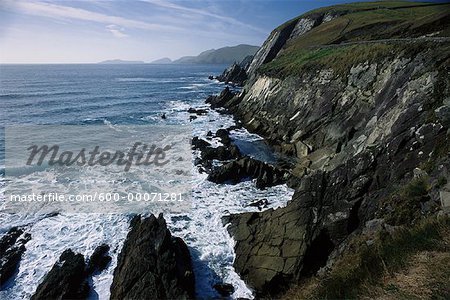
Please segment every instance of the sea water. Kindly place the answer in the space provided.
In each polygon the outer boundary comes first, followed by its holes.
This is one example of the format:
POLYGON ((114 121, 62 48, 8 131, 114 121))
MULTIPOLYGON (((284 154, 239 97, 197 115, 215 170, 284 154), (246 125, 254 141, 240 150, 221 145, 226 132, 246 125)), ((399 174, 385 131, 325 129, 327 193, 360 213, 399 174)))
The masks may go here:
MULTIPOLYGON (((209 75, 219 74, 227 66, 219 65, 104 65, 87 64, 83 65, 0 65, 0 127, 4 128, 26 125, 94 125, 107 128, 118 126, 158 125, 192 126, 192 136, 205 137, 207 132, 235 125, 233 118, 208 109, 208 113, 190 121, 189 107, 209 107, 203 103, 208 95, 219 93, 225 86, 221 83, 207 79, 209 75)), ((207 174, 201 174, 192 164, 193 179, 191 208, 183 213, 166 213, 165 218, 173 235, 183 238, 190 249, 196 278, 196 288, 199 298, 208 299, 219 296, 212 286, 220 282, 232 283, 236 290, 231 298, 254 298, 252 293, 233 268, 234 253, 233 249, 234 243, 222 223, 222 217, 227 214, 259 210, 246 204, 265 197, 273 208, 283 206, 292 198, 293 191, 283 184, 263 190, 256 189, 254 181, 245 181, 235 185, 215 184, 206 180, 207 174)), ((57 214, 44 215, 37 213, 5 213, 5 196, 0 193, 0 236, 4 234, 13 226, 25 226, 32 238, 26 245, 18 273, 15 278, 0 295, 4 299, 28 299, 64 250, 70 248, 88 258, 99 244, 106 243, 111 247, 112 262, 106 270, 93 278, 93 289, 90 299, 107 299, 118 255, 129 230, 129 221, 133 214, 77 213, 64 212, 57 214)), ((230 134, 243 153, 266 160, 274 159, 258 136, 239 128, 230 134)), ((37 169, 18 174, 16 178, 37 190, 45 189, 45 183, 61 175, 57 170, 42 170, 37 169)), ((0 158, 2 165, 0 188, 3 194, 8 183, 4 176, 5 140, 4 129, 0 135, 0 158)), ((134 178, 130 184, 140 187, 145 186, 145 178, 134 178)), ((90 178, 95 182, 100 177, 110 176, 104 173, 93 173, 90 178)), ((212 140, 213 144, 220 145, 219 140, 212 140)), ((193 159, 198 153, 193 151, 193 159)))

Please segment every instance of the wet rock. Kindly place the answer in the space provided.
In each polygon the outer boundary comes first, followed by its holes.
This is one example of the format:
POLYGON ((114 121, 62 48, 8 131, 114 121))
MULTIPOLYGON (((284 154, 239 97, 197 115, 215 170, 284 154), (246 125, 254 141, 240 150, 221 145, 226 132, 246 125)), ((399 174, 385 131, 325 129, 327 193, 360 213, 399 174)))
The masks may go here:
POLYGON ((23 229, 18 227, 13 227, 1 238, 0 243, 0 281, 1 285, 0 288, 3 289, 5 284, 8 280, 12 278, 17 271, 20 263, 21 258, 26 249, 25 245, 31 238, 31 234, 25 233, 23 229))
POLYGON ((212 104, 211 105, 211 107, 214 108, 223 107, 225 103, 229 102, 235 95, 227 86, 219 95, 210 96, 206 99, 206 103, 212 104))
POLYGON ((193 137, 192 142, 191 140, 192 147, 194 150, 198 150, 197 149, 201 151, 208 147, 212 145, 208 142, 198 137, 193 137))
POLYGON ((84 268, 86 267, 84 257, 80 254, 75 254, 72 250, 68 249, 63 252, 60 257, 59 260, 52 268, 44 278, 37 288, 37 290, 31 298, 33 300, 44 299, 42 300, 51 299, 84 299, 88 296, 90 288, 87 279, 87 275, 84 268))
POLYGON ((222 81, 220 82, 230 83, 234 84, 238 86, 242 86, 247 79, 247 74, 244 68, 239 65, 235 63, 234 63, 224 71, 221 75, 217 77, 217 80, 222 81))
POLYGON ((274 210, 270 209, 263 212, 238 214, 229 216, 222 221, 230 224, 227 229, 236 241, 235 250, 236 256, 234 267, 249 285, 256 290, 258 294, 265 295, 269 294, 276 295, 292 282, 296 282, 303 276, 308 276, 315 273, 326 264, 328 257, 335 247, 347 237, 349 233, 348 228, 355 228, 353 222, 360 223, 359 206, 355 209, 355 200, 348 201, 349 192, 355 189, 354 180, 364 175, 368 177, 373 172, 372 168, 376 163, 372 153, 363 153, 332 172, 317 171, 303 178, 300 183, 292 199, 285 207, 274 210))
POLYGON ((172 236, 161 213, 158 218, 152 215, 145 219, 138 216, 134 217, 131 223, 131 229, 127 237, 118 259, 117 267, 114 271, 114 278, 111 287, 111 299, 191 299, 195 297, 195 286, 190 253, 185 243, 179 238, 172 236))
POLYGON ((229 130, 225 129, 218 129, 216 132, 216 137, 220 138, 220 139, 222 143, 223 144, 227 146, 228 145, 230 145, 231 141, 231 139, 229 135, 229 130))
POLYGON ((264 198, 265 199, 262 199, 256 200, 248 204, 247 206, 252 207, 256 207, 260 210, 264 209, 262 208, 267 208, 268 204, 269 204, 268 200, 264 198))
POLYGON ((203 115, 207 114, 208 110, 206 109, 197 108, 197 109, 192 107, 188 109, 188 113, 199 115, 203 115))
POLYGON ((213 169, 207 179, 216 183, 225 183, 236 184, 247 178, 256 178, 256 186, 259 188, 263 188, 283 183, 287 180, 289 173, 286 171, 273 166, 267 163, 246 156, 238 160, 223 165, 213 169))
POLYGON ((237 146, 233 145, 229 145, 231 146, 208 147, 204 148, 201 152, 202 161, 203 160, 204 160, 208 161, 216 159, 217 160, 223 161, 241 157, 241 154, 237 146))
POLYGON ((94 273, 101 272, 107 268, 112 259, 108 254, 110 247, 106 244, 102 244, 95 249, 89 260, 89 262, 87 266, 87 272, 90 273, 94 273))
POLYGON ((233 285, 226 283, 218 283, 213 286, 219 293, 221 296, 226 297, 227 297, 233 294, 235 290, 233 286, 233 285))

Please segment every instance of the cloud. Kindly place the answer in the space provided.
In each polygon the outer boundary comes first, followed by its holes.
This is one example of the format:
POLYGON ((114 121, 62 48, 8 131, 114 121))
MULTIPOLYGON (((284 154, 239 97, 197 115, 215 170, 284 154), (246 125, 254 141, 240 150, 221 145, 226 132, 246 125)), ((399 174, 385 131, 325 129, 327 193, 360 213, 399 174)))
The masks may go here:
POLYGON ((159 8, 166 9, 169 13, 158 15, 159 21, 151 22, 133 19, 129 17, 113 15, 49 2, 37 2, 6 0, 0 0, 2 3, 2 9, 10 10, 29 15, 51 18, 57 20, 66 22, 73 20, 92 22, 96 23, 103 24, 109 32, 118 38, 123 38, 129 35, 124 32, 125 29, 138 29, 160 33, 185 34, 200 36, 206 38, 211 38, 212 31, 214 34, 213 39, 234 43, 237 39, 238 41, 259 39, 265 37, 267 33, 263 30, 241 22, 233 18, 223 16, 201 9, 185 7, 168 1, 156 0, 146 0, 145 2, 151 5, 155 5, 159 8), (231 26, 240 28, 244 27, 248 30, 231 30, 231 26), (112 23, 117 28, 108 28, 112 23), (197 23, 193 23, 193 19, 197 19, 197 23))
POLYGON ((231 17, 220 15, 210 12, 206 10, 191 8, 179 5, 168 1, 160 0, 143 0, 143 1, 160 7, 169 9, 182 11, 187 13, 191 13, 199 15, 216 19, 230 24, 239 26, 243 26, 254 31, 265 34, 268 32, 262 29, 242 22, 231 17))
POLYGON ((108 31, 112 33, 115 37, 119 38, 123 38, 128 37, 128 35, 124 33, 124 28, 118 26, 113 24, 109 25, 107 25, 106 28, 108 31))
POLYGON ((117 16, 113 16, 78 8, 49 3, 28 2, 18 1, 8 1, 3 4, 9 4, 10 8, 15 9, 27 14, 61 19, 70 19, 88 21, 106 24, 115 24, 119 26, 156 31, 180 31, 180 28, 174 26, 158 24, 133 20, 117 16))

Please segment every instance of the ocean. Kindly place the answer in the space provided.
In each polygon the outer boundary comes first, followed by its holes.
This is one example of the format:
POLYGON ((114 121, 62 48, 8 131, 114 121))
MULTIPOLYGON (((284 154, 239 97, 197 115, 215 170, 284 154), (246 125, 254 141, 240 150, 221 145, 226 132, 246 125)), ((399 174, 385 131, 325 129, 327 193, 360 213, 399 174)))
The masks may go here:
MULTIPOLYGON (((205 137, 207 132, 229 127, 236 124, 232 117, 210 109, 203 103, 208 95, 219 93, 224 88, 224 84, 208 79, 209 75, 219 75, 226 66, 220 65, 120 65, 73 64, 69 65, 0 65, 0 128, 5 128, 24 125, 94 125, 107 128, 118 126, 160 125, 191 126, 193 136, 205 137), (188 111, 190 107, 208 108, 208 113, 191 120, 188 111)), ((267 198, 272 208, 283 206, 292 198, 293 191, 284 185, 258 190, 252 181, 245 181, 235 185, 217 185, 206 180, 207 175, 200 173, 192 166, 194 178, 191 209, 183 213, 164 215, 173 235, 183 238, 189 247, 193 261, 198 298, 209 299, 219 296, 212 286, 219 282, 232 283, 236 290, 231 298, 253 298, 252 292, 241 279, 232 266, 234 258, 233 242, 222 223, 221 217, 227 214, 258 210, 246 205, 252 200, 267 198)), ((29 299, 42 279, 65 249, 70 248, 88 258, 97 246, 103 243, 109 244, 111 248, 112 264, 102 273, 94 276, 91 299, 108 299, 115 264, 128 230, 131 213, 114 214, 94 213, 75 214, 67 212, 49 215, 34 213, 5 213, 6 197, 0 194, 0 236, 14 226, 25 226, 32 238, 27 244, 17 275, 0 294, 3 299, 29 299)), ((0 157, 2 164, 0 188, 3 193, 13 181, 23 182, 37 191, 45 189, 46 182, 60 176, 58 169, 46 170, 35 170, 17 174, 14 178, 4 177, 5 137, 2 132, 0 140, 0 157)), ((259 136, 251 134, 243 128, 231 132, 231 136, 244 153, 266 160, 274 159, 259 136)), ((145 190, 145 177, 130 179, 130 186, 139 187, 145 190)), ((111 174, 93 173, 90 178, 94 183, 99 177, 108 178, 111 174)), ((193 151, 192 161, 199 154, 193 151)))

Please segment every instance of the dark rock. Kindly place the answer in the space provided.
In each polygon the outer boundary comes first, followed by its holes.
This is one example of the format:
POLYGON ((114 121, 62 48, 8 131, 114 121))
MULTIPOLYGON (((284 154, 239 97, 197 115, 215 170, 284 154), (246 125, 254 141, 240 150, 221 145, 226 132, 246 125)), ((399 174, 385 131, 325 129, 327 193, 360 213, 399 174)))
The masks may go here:
POLYGON ((236 241, 235 251, 236 255, 234 266, 248 284, 258 292, 264 295, 271 294, 276 295, 293 282, 297 281, 303 276, 313 274, 325 265, 330 254, 334 247, 345 239, 348 234, 348 225, 354 202, 347 202, 349 191, 356 189, 353 183, 355 178, 360 178, 362 174, 370 175, 373 171, 372 167, 376 164, 373 153, 368 153, 357 156, 346 164, 329 173, 320 171, 303 178, 292 199, 285 207, 274 210, 270 209, 263 212, 231 215, 222 220, 231 224, 227 228, 236 241))
POLYGON ((188 109, 188 113, 199 115, 203 115, 207 114, 208 110, 207 109, 203 109, 197 108, 199 109, 193 108, 192 107, 188 109))
POLYGON ((214 76, 210 75, 208 77, 209 80, 214 80, 215 79, 214 76))
POLYGON ((216 132, 216 137, 219 137, 221 140, 222 144, 226 145, 226 146, 231 144, 231 139, 229 135, 229 131, 226 129, 218 129, 216 132))
POLYGON ((110 247, 106 244, 102 244, 95 249, 89 260, 89 262, 87 268, 87 272, 90 273, 102 272, 108 266, 112 259, 108 254, 110 247))
POLYGON ((268 204, 269 204, 268 200, 264 198, 265 199, 262 199, 256 200, 248 204, 247 206, 252 207, 256 207, 260 210, 264 209, 262 208, 267 208, 268 204))
POLYGON ((212 145, 208 142, 204 140, 199 138, 200 137, 193 137, 192 141, 191 142, 192 145, 194 150, 198 150, 197 149, 201 151, 205 149, 205 148, 210 146, 212 145))
POLYGON ((31 298, 33 300, 44 299, 42 300, 53 299, 84 299, 88 296, 90 288, 87 279, 87 275, 84 268, 86 267, 84 257, 80 254, 75 254, 72 250, 68 249, 63 252, 60 257, 59 260, 52 268, 39 285, 35 293, 31 298))
POLYGON ((161 116, 162 119, 167 119, 166 113, 162 113, 161 116))
POLYGON ((239 65, 235 63, 226 69, 224 71, 221 75, 217 77, 217 80, 222 81, 220 82, 230 83, 234 84, 238 86, 243 86, 244 83, 247 79, 247 74, 244 68, 243 68, 239 65))
POLYGON ((219 95, 211 96, 210 96, 206 99, 206 103, 212 104, 211 105, 211 107, 214 108, 223 107, 225 103, 229 102, 235 95, 227 86, 219 95))
POLYGON ((227 297, 234 293, 235 289, 234 289, 233 285, 226 283, 218 283, 213 286, 219 293, 221 295, 224 297, 227 297))
POLYGON ((233 161, 213 169, 207 179, 216 183, 227 183, 236 184, 247 178, 256 178, 256 186, 259 188, 263 188, 284 183, 288 176, 288 172, 277 168, 269 164, 246 156, 236 161, 233 161))
POLYGON ((216 148, 212 147, 208 147, 204 148, 201 155, 203 160, 214 160, 214 159, 222 161, 228 160, 241 157, 241 154, 238 148, 234 145, 231 145, 227 147, 223 146, 216 147, 216 148))
POLYGON ((0 282, 1 284, 0 289, 4 289, 4 284, 10 279, 12 278, 17 271, 20 263, 21 258, 26 249, 25 244, 31 239, 31 235, 27 233, 24 233, 24 230, 18 227, 13 227, 1 238, 0 243, 0 282))
POLYGON ((117 266, 114 272, 114 278, 111 287, 111 299, 191 299, 195 297, 195 286, 190 254, 186 244, 179 238, 172 236, 161 213, 158 218, 152 215, 144 220, 139 216, 134 217, 131 223, 131 229, 128 234, 122 250, 118 258, 117 266))

